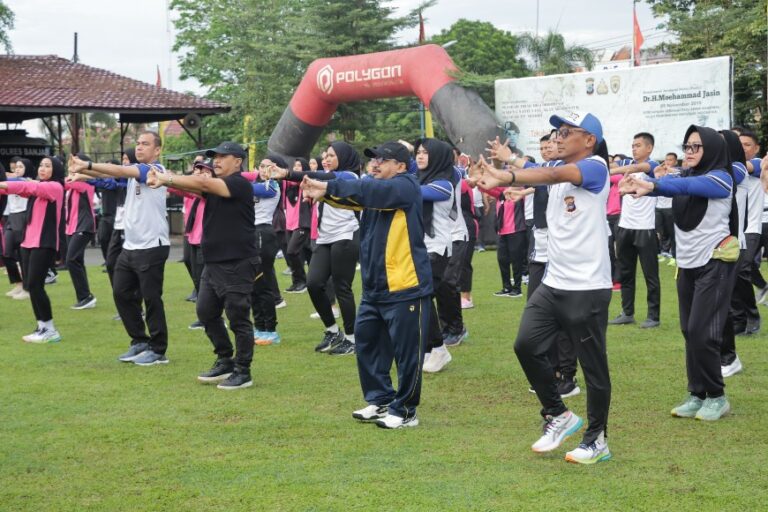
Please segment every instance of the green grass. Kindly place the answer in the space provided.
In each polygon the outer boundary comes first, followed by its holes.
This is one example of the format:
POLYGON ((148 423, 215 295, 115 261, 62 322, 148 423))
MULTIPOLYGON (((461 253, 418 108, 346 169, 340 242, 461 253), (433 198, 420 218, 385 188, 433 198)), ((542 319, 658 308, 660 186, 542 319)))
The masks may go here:
MULTIPOLYGON (((575 510, 762 510, 768 500, 766 402, 768 353, 764 334, 736 341, 746 371, 727 381, 734 414, 713 424, 671 418, 668 410, 685 396, 684 344, 679 330, 672 268, 662 267, 662 328, 644 331, 634 326, 609 327, 608 340, 613 389, 609 439, 614 460, 591 467, 569 465, 562 458, 577 440, 547 456, 535 455, 529 447, 539 434, 538 402, 530 393, 512 348, 524 301, 491 296, 500 287, 494 252, 475 256, 475 309, 465 313, 471 338, 453 351, 454 360, 443 373, 425 376, 419 428, 388 432, 351 420, 351 411, 363 405, 353 357, 334 358, 312 352, 321 335, 321 323, 307 317, 312 311, 308 295, 286 295, 289 307, 278 311, 283 344, 257 348, 253 364, 254 388, 233 393, 198 384, 194 377, 215 360, 205 334, 185 328, 195 318, 193 305, 183 301, 192 286, 181 263, 167 264, 165 298, 170 331, 169 366, 143 368, 115 360, 128 344, 121 323, 110 320, 114 312, 105 274, 94 266, 89 273, 99 304, 94 310, 69 311, 75 297, 66 271, 49 290, 63 343, 47 346, 25 345, 19 338, 34 329, 30 304, 1 297, 0 306, 0 510, 50 511, 223 510, 533 510, 569 508, 575 510)), ((576 414, 586 414, 584 393, 567 401, 576 414)), ((640 284, 637 319, 645 319, 645 289, 640 284)), ((611 316, 619 311, 619 294, 613 294, 611 316)), ((281 286, 287 286, 288 278, 280 275, 281 286)))

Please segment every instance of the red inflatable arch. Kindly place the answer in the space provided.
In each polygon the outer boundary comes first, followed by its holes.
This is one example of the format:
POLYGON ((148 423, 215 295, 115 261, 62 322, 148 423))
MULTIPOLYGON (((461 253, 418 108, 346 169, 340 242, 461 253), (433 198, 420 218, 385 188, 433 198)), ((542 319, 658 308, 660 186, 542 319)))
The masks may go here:
POLYGON ((269 139, 268 150, 289 156, 307 156, 339 105, 343 103, 392 97, 416 96, 430 109, 446 131, 450 139, 464 152, 476 156, 484 150, 486 141, 505 134, 495 115, 476 92, 462 88, 449 73, 457 68, 442 46, 425 45, 406 49, 344 57, 319 59, 312 63, 269 139))

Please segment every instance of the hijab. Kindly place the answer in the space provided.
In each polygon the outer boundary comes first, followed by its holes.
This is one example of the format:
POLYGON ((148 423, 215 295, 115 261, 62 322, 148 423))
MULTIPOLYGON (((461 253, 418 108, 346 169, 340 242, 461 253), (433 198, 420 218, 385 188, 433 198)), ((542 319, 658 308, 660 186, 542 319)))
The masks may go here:
MULTIPOLYGON (((699 163, 693 168, 683 170, 681 177, 700 176, 714 170, 720 170, 731 173, 728 146, 724 138, 715 130, 707 127, 691 125, 686 132, 684 141, 688 141, 690 135, 694 132, 698 133, 702 141, 702 157, 699 163)), ((709 202, 708 198, 685 195, 678 195, 673 198, 672 208, 675 224, 683 231, 691 231, 699 225, 706 213, 709 202)), ((736 209, 732 207, 731 218, 736 209)), ((732 194, 733 202, 736 194, 732 194)))
MULTIPOLYGON (((295 205, 299 199, 299 186, 288 186, 286 189, 286 198, 290 203, 291 205, 295 206, 295 205)), ((295 159, 301 164, 302 171, 307 172, 311 171, 308 160, 300 157, 295 159)))
POLYGON ((129 148, 125 149, 124 153, 128 158, 130 164, 137 164, 138 162, 137 158, 136 157, 135 148, 129 148))
POLYGON ((37 170, 32 161, 26 158, 18 158, 17 162, 18 161, 22 163, 25 167, 25 171, 22 177, 23 178, 35 179, 37 175, 37 170))
MULTIPOLYGON (((429 155, 427 167, 424 169, 419 169, 416 176, 421 185, 425 185, 438 180, 446 180, 456 185, 453 158, 453 151, 451 146, 447 143, 437 139, 426 138, 421 139, 416 142, 414 151, 418 151, 419 147, 424 147, 429 155)), ((433 216, 434 202, 428 201, 423 203, 423 213, 424 229, 426 234, 431 237, 435 237, 433 222, 433 216)))
POLYGON ((341 141, 336 141, 330 144, 337 156, 339 164, 336 171, 349 171, 359 175, 362 167, 362 162, 356 150, 348 143, 341 141))

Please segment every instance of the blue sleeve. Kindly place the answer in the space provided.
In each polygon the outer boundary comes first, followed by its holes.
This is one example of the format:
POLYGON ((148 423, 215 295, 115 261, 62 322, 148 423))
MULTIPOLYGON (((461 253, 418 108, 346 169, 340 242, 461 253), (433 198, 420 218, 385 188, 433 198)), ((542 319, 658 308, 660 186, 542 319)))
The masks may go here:
POLYGON ((10 177, 6 179, 8 180, 6 181, 10 182, 14 182, 23 181, 24 179, 25 178, 15 177, 10 177))
POLYGON ((386 179, 337 180, 329 182, 325 198, 330 205, 359 210, 364 207, 378 209, 403 209, 412 205, 420 199, 419 185, 412 177, 404 175, 386 179))
POLYGON ((737 185, 741 184, 748 173, 746 166, 740 162, 736 162, 732 164, 732 169, 734 178, 737 185))
POLYGON ((649 160, 645 163, 649 163, 650 169, 648 173, 647 174, 651 177, 655 177, 655 168, 659 166, 659 163, 653 160, 649 160))
POLYGON ((749 160, 749 162, 751 162, 753 166, 753 170, 750 174, 752 177, 759 178, 761 174, 761 159, 759 158, 754 158, 749 160))
POLYGON ((528 161, 526 161, 523 166, 523 170, 524 169, 536 168, 544 166, 547 163, 545 162, 544 164, 540 165, 539 164, 528 161))
POLYGON ((656 183, 656 195, 660 195, 671 197, 678 195, 687 195, 715 199, 720 199, 729 197, 733 186, 733 181, 730 175, 724 171, 716 170, 700 176, 678 177, 664 177, 657 180, 650 180, 656 183))
POLYGON ((152 167, 148 164, 141 163, 137 164, 133 164, 139 169, 139 177, 135 179, 140 183, 146 184, 147 176, 152 167))
POLYGON ((418 172, 418 167, 414 158, 410 158, 408 166, 408 173, 415 176, 418 172))
POLYGON ((608 181, 608 171, 606 166, 600 161, 593 159, 585 159, 577 162, 576 165, 580 170, 582 177, 582 182, 580 186, 582 188, 596 194, 602 191, 608 181))
POLYGON ((422 200, 432 202, 440 202, 449 200, 451 198, 453 191, 453 186, 448 180, 437 180, 425 185, 421 185, 422 200))
POLYGON ((253 196, 261 198, 274 198, 278 194, 279 190, 278 183, 274 180, 267 180, 269 181, 257 182, 252 182, 253 196))
MULTIPOLYGON (((85 181, 99 190, 115 190, 121 187, 120 183, 116 180, 112 178, 98 178, 94 179, 90 179, 85 181)), ((123 187, 126 185, 122 185, 123 187)))

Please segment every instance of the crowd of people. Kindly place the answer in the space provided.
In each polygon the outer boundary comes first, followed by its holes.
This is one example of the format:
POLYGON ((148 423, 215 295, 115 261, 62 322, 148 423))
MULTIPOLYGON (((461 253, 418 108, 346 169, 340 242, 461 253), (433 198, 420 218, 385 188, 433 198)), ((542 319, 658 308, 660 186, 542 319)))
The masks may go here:
POLYGON ((309 159, 267 154, 253 171, 244 170, 247 154, 236 142, 225 142, 195 158, 191 174, 175 174, 161 166, 161 138, 153 131, 143 131, 121 162, 96 162, 81 154, 71 156, 67 165, 56 156, 42 158, 36 172, 30 160, 14 159, 8 172, 0 173, 3 260, 11 286, 8 297, 30 301, 38 327, 22 339, 31 343, 60 342, 45 284, 58 259, 66 261, 75 293, 74 311, 96 306, 84 262, 85 248, 95 237, 101 245, 117 311, 131 344, 118 360, 142 366, 167 364, 168 331, 163 300, 164 269, 171 245, 166 208, 167 192, 184 198, 184 259, 192 283, 197 319, 189 327, 204 329, 216 356, 212 366, 197 379, 229 391, 253 386, 250 370, 255 345, 280 344, 277 309, 284 304, 282 293, 308 293, 321 324, 315 351, 336 356, 355 355, 365 405, 351 416, 390 429, 417 426, 423 372, 440 372, 453 360, 449 349, 469 337, 462 311, 472 307, 472 256, 482 244, 481 224, 495 218, 497 258, 502 286, 497 297, 527 297, 514 346, 521 368, 542 406, 543 432, 531 449, 550 453, 585 424, 563 401, 581 392, 575 376, 580 365, 587 392, 587 424, 580 444, 564 456, 570 462, 590 464, 610 459, 607 431, 612 389, 605 342, 608 325, 634 324, 637 261, 646 282, 647 317, 638 327, 651 330, 662 323, 659 263, 676 266, 680 322, 686 350, 687 394, 672 416, 714 421, 731 411, 723 380, 743 369, 735 347, 735 336, 755 334, 761 327, 757 305, 767 299, 768 286, 758 270, 768 236, 763 207, 768 180, 768 157, 761 160, 757 136, 743 128, 719 131, 693 124, 683 136, 683 161, 672 151, 660 162, 652 159, 656 142, 651 132, 640 132, 631 141, 632 157, 609 154, 600 119, 586 112, 551 116, 549 132, 540 139, 540 162, 498 139, 489 142, 486 155, 465 155, 449 142, 431 138, 386 142, 363 151, 367 163, 349 143, 331 142, 320 157, 309 159), (292 285, 280 291, 274 267, 277 253, 284 253, 292 285), (607 318, 612 291, 621 293, 621 314, 607 318), (93 209, 93 194, 101 195, 105 210, 97 225, 93 209), (352 284, 359 268, 363 293, 356 299, 352 284), (389 377, 393 362, 397 369, 397 390, 389 377))

